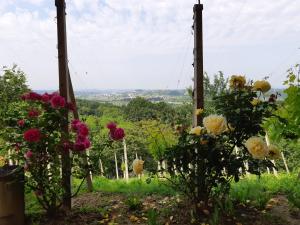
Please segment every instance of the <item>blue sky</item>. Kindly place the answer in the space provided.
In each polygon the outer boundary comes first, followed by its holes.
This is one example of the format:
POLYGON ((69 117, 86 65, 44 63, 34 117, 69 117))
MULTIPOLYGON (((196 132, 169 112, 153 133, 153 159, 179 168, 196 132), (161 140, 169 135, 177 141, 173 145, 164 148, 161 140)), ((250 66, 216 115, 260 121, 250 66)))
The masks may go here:
MULTIPOLYGON (((193 39, 191 32, 193 5, 197 0, 66 0, 67 6, 67 28, 70 69, 75 89, 117 89, 140 88, 154 89, 175 88, 184 88, 192 84, 193 69, 191 65, 193 61, 193 39)), ((299 11, 300 1, 280 0, 275 1, 269 0, 203 0, 204 8, 203 16, 204 30, 204 68, 211 76, 218 71, 223 71, 227 77, 233 74, 244 74, 250 79, 260 79, 266 76, 270 76, 270 81, 274 87, 281 87, 288 68, 300 61, 300 16, 299 11)), ((56 89, 58 85, 58 69, 57 63, 55 7, 54 0, 0 0, 0 65, 11 65, 16 62, 28 75, 28 84, 34 89, 56 89)))

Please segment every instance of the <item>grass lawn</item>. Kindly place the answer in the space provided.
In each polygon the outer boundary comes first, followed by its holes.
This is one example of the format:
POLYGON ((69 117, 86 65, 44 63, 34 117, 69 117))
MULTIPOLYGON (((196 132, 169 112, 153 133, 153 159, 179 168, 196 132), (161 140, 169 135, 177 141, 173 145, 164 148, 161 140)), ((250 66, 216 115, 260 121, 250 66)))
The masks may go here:
MULTIPOLYGON (((41 210, 36 201, 33 194, 28 193, 26 196, 26 212, 31 218, 32 224, 53 224, 57 225, 64 224, 128 224, 191 224, 190 204, 188 200, 166 185, 165 181, 154 179, 148 184, 145 179, 140 180, 132 178, 128 183, 124 180, 111 180, 101 177, 94 177, 93 183, 94 187, 94 193, 87 193, 85 185, 74 200, 74 206, 71 214, 57 219, 58 223, 49 223, 42 219, 41 210)), ((296 174, 281 174, 277 177, 265 174, 259 178, 255 176, 244 177, 239 183, 233 183, 228 204, 211 212, 213 220, 209 221, 209 224, 233 224, 238 221, 245 225, 277 225, 300 224, 300 215, 299 211, 300 203, 300 182, 296 174), (231 215, 234 221, 224 221, 220 222, 217 217, 221 209, 231 215)), ((79 185, 80 181, 76 180, 73 182, 75 187, 79 185)))

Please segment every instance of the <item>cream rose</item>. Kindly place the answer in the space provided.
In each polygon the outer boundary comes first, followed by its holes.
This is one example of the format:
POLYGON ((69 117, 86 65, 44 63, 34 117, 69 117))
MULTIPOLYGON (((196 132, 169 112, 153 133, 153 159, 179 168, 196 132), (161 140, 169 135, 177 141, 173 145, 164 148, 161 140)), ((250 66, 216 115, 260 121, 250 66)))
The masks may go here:
POLYGON ((207 132, 216 135, 218 135, 222 133, 227 130, 227 123, 226 118, 220 115, 212 115, 205 117, 203 120, 204 127, 206 128, 207 132))

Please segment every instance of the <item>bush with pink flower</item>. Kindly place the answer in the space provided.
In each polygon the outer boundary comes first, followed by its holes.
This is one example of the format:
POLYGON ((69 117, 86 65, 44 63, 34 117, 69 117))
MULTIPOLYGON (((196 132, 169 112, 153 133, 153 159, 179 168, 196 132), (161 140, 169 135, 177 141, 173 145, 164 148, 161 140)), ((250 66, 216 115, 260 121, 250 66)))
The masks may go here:
POLYGON ((88 173, 87 169, 83 159, 84 153, 91 145, 89 138, 89 130, 86 124, 79 120, 72 120, 69 124, 69 134, 63 132, 62 124, 66 123, 65 114, 74 110, 74 105, 68 102, 56 92, 51 94, 45 93, 41 95, 34 92, 30 92, 23 95, 20 99, 24 100, 23 105, 19 111, 14 113, 15 118, 12 117, 9 124, 10 148, 14 150, 12 155, 12 159, 19 162, 19 164, 23 165, 26 172, 26 184, 36 195, 39 202, 48 213, 54 213, 61 205, 64 192, 62 187, 61 164, 61 155, 66 152, 72 151, 71 157, 72 167, 76 168, 71 171, 76 171, 76 175, 83 177, 88 173), (86 168, 79 170, 78 173, 78 168, 86 168))

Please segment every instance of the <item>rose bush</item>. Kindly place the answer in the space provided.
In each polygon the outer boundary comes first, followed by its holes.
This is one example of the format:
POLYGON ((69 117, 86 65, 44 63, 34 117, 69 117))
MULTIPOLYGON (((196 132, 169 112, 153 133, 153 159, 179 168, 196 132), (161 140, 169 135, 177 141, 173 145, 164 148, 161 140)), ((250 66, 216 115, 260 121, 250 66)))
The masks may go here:
POLYGON ((64 115, 74 109, 71 103, 67 103, 65 99, 57 93, 50 94, 46 93, 42 95, 34 92, 25 93, 21 98, 25 101, 22 104, 11 110, 11 117, 6 121, 7 125, 6 127, 8 136, 10 143, 9 147, 12 151, 11 159, 24 167, 26 178, 26 185, 35 193, 38 200, 42 207, 50 214, 55 213, 62 204, 64 193, 62 185, 61 164, 61 157, 64 152, 72 151, 71 161, 73 174, 82 178, 87 174, 88 170, 87 166, 82 158, 86 156, 82 153, 91 146, 88 136, 89 134, 89 128, 82 122, 78 120, 73 120, 69 125, 70 129, 70 133, 64 133, 62 125, 66 123, 66 119, 64 115), (80 168, 79 170, 73 168, 80 168))
POLYGON ((182 131, 177 144, 166 151, 163 159, 167 161, 167 167, 170 177, 166 177, 175 188, 183 192, 192 200, 197 216, 205 215, 202 210, 211 210, 215 202, 224 203, 230 190, 230 182, 233 180, 237 182, 246 171, 258 175, 267 167, 272 168, 274 164, 268 159, 273 159, 275 154, 278 154, 274 147, 268 148, 262 138, 265 134, 261 125, 264 120, 272 116, 272 112, 276 109, 276 94, 270 102, 264 95, 271 87, 267 81, 255 82, 253 87, 250 82, 247 85, 245 76, 233 76, 230 80, 230 89, 222 95, 215 97, 214 101, 218 115, 208 115, 203 118, 203 126, 194 127, 189 131, 182 131))

